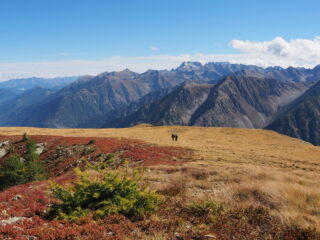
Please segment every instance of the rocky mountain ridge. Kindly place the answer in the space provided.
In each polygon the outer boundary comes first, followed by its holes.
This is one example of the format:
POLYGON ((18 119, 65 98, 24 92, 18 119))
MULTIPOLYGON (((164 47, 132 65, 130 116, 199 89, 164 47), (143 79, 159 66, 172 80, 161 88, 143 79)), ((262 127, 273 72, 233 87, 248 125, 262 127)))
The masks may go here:
POLYGON ((219 126, 249 128, 264 128, 277 118, 289 105, 294 103, 297 98, 320 80, 320 66, 310 69, 290 67, 286 69, 279 67, 273 67, 263 68, 252 65, 234 64, 223 62, 202 64, 198 62, 184 62, 179 67, 169 70, 149 70, 143 73, 135 73, 128 69, 118 72, 107 72, 94 76, 85 76, 60 89, 42 89, 26 91, 24 95, 3 95, 3 100, 0 99, 0 126, 26 126, 62 128, 89 127, 93 128, 108 127, 121 127, 130 126, 140 123, 149 123, 157 125, 184 125, 207 126, 219 126))
POLYGON ((320 145, 320 81, 289 105, 272 123, 267 126, 267 128, 296 138, 299 138, 312 143, 316 145, 320 145))

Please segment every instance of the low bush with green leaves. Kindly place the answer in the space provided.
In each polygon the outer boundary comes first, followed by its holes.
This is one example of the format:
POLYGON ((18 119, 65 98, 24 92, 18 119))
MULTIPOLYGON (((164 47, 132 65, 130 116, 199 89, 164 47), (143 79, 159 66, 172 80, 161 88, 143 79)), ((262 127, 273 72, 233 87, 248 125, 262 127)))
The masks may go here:
POLYGON ((19 155, 15 154, 11 154, 4 162, 0 169, 0 191, 13 186, 29 182, 42 180, 46 178, 45 170, 42 164, 39 160, 39 156, 36 152, 36 143, 30 138, 25 135, 23 137, 26 142, 26 155, 24 160, 19 155))
POLYGON ((48 218, 53 219, 65 219, 70 221, 74 221, 92 214, 94 218, 102 218, 106 216, 121 214, 131 219, 140 219, 151 213, 155 212, 162 201, 162 197, 158 194, 145 188, 140 188, 139 183, 140 179, 137 174, 129 174, 123 170, 111 171, 109 170, 104 172, 100 171, 101 175, 99 177, 91 178, 89 172, 98 172, 92 170, 90 171, 82 171, 79 169, 76 170, 79 180, 75 182, 73 186, 67 189, 59 185, 54 185, 52 190, 55 196, 59 201, 50 208, 48 212, 48 218))
POLYGON ((127 160, 123 158, 120 158, 114 154, 105 154, 101 153, 97 155, 97 159, 98 163, 99 164, 93 165, 89 163, 87 164, 87 168, 90 169, 90 168, 98 170, 108 169, 112 169, 114 170, 124 166, 127 166, 127 160))
POLYGON ((96 140, 94 139, 93 139, 89 140, 90 141, 86 144, 88 145, 91 145, 96 143, 96 140))
POLYGON ((27 137, 26 142, 26 159, 25 161, 27 178, 27 182, 43 180, 47 177, 46 176, 45 170, 42 164, 39 160, 39 156, 36 152, 36 144, 31 138, 27 137))
POLYGON ((82 156, 85 156, 90 154, 96 151, 96 149, 88 146, 88 147, 85 148, 82 153, 82 156))
POLYGON ((6 159, 1 167, 0 172, 0 190, 2 190, 15 185, 22 184, 26 182, 28 177, 27 178, 25 163, 20 160, 20 156, 19 156, 15 154, 13 155, 12 155, 6 159))

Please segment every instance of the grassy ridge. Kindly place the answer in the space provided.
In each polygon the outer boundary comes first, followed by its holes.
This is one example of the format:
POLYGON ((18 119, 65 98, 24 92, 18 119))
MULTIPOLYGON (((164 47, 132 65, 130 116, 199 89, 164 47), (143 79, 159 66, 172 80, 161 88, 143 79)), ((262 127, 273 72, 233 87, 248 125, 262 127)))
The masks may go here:
POLYGON ((269 131, 261 130, 252 130, 225 128, 176 127, 154 127, 143 126, 126 129, 55 129, 17 128, 0 128, 0 134, 7 135, 19 135, 24 132, 37 135, 49 135, 127 138, 143 140, 147 142, 168 146, 179 146, 194 149, 194 160, 179 166, 156 166, 150 167, 150 171, 146 173, 144 183, 167 196, 172 197, 173 201, 181 199, 185 202, 201 201, 207 199, 216 203, 222 203, 226 208, 235 209, 247 209, 251 207, 267 209, 271 217, 276 217, 291 226, 320 229, 320 190, 319 186, 320 178, 320 147, 316 147, 308 143, 269 131), (175 142, 171 141, 171 133, 179 134, 179 141, 175 142))

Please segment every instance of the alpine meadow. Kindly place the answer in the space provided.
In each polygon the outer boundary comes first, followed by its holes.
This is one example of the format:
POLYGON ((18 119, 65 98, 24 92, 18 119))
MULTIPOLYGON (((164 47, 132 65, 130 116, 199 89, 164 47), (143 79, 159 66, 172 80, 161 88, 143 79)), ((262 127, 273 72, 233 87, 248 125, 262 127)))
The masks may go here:
POLYGON ((156 1, 140 0, 72 0, 68 1, 14 0, 2 0, 0 6, 0 240, 209 240, 320 240, 320 49, 319 18, 320 2, 313 0, 254 1, 168 0, 156 1))

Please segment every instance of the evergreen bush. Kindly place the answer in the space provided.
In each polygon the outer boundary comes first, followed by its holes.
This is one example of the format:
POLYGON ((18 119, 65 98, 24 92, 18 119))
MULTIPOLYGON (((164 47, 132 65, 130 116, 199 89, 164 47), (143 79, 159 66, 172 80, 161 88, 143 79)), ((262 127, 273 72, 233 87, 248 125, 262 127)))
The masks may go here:
POLYGON ((19 155, 15 154, 11 154, 4 162, 0 169, 0 190, 3 190, 9 187, 29 182, 42 180, 46 178, 45 170, 42 164, 39 160, 39 156, 36 152, 36 143, 30 138, 23 134, 24 141, 26 142, 26 153, 25 160, 22 160, 19 155))
POLYGON ((145 188, 141 188, 139 185, 140 178, 135 174, 130 175, 123 170, 111 171, 103 172, 104 175, 94 179, 89 177, 89 171, 76 170, 79 180, 75 182, 73 186, 67 189, 59 185, 54 185, 52 190, 55 196, 59 201, 50 208, 48 212, 48 217, 51 219, 66 219, 70 221, 75 221, 82 217, 92 214, 94 218, 102 218, 106 216, 120 214, 132 219, 140 219, 151 213, 155 212, 162 201, 162 197, 156 193, 145 188))
POLYGON ((19 155, 14 154, 14 155, 9 156, 4 162, 0 169, 0 190, 2 190, 15 185, 21 184, 27 182, 26 169, 24 162, 21 161, 19 155))

